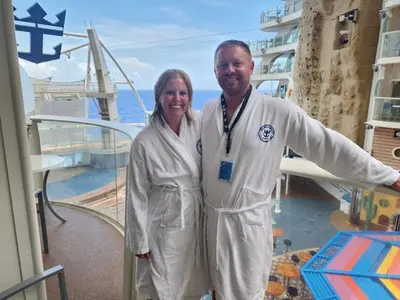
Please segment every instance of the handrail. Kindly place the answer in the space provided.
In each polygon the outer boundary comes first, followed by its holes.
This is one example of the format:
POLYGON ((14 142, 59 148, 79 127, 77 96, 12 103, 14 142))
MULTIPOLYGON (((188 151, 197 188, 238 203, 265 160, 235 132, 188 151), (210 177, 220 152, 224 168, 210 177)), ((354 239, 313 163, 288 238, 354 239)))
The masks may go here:
POLYGON ((400 30, 395 30, 391 31, 388 31, 382 34, 385 36, 389 35, 394 34, 400 33, 400 30))
MULTIPOLYGON (((325 170, 321 168, 314 163, 308 160, 304 159, 300 159, 282 158, 280 168, 280 172, 284 174, 288 174, 293 175, 310 178, 316 180, 323 180, 331 182, 335 182, 340 184, 344 184, 358 188, 366 189, 363 185, 358 182, 346 179, 336 176, 325 170)), ((384 186, 379 186, 373 191, 380 193, 392 195, 400 197, 400 193, 388 187, 384 186)))
POLYGON ((375 97, 375 99, 380 100, 387 100, 400 101, 400 97, 375 97))
POLYGON ((273 20, 276 21, 276 18, 288 16, 302 10, 302 6, 303 2, 302 0, 293 0, 293 2, 288 4, 286 3, 285 5, 276 7, 275 9, 269 9, 265 11, 262 12, 261 23, 266 23, 273 20), (296 5, 300 4, 302 5, 298 8, 296 8, 296 5))
POLYGON ((37 284, 42 281, 46 280, 52 276, 57 275, 59 284, 60 298, 62 300, 68 300, 68 296, 67 293, 65 276, 63 266, 57 265, 49 269, 38 275, 33 276, 14 286, 0 293, 0 300, 4 300, 8 299, 21 292, 37 284))
POLYGON ((34 122, 39 123, 43 121, 54 122, 61 122, 77 124, 95 126, 115 130, 122 133, 127 135, 133 140, 136 136, 141 130, 135 126, 129 126, 125 124, 121 123, 112 122, 103 120, 97 120, 84 118, 63 116, 49 115, 35 115, 30 117, 30 120, 34 122))

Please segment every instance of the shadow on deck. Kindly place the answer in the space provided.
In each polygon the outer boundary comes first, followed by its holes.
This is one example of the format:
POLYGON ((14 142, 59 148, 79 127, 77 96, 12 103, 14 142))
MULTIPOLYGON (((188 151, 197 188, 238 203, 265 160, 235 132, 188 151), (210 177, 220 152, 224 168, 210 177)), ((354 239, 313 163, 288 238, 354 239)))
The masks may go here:
MULTIPOLYGON (((69 300, 122 300, 123 265, 123 237, 114 227, 103 220, 86 212, 65 207, 54 206, 55 210, 62 216, 66 218, 67 222, 63 224, 50 213, 46 210, 46 217, 49 240, 49 254, 43 254, 44 269, 47 269, 57 264, 62 265, 65 269, 65 274, 69 300)), ((51 278, 46 282, 47 287, 48 299, 53 300, 60 299, 58 288, 58 283, 56 278, 51 278)))

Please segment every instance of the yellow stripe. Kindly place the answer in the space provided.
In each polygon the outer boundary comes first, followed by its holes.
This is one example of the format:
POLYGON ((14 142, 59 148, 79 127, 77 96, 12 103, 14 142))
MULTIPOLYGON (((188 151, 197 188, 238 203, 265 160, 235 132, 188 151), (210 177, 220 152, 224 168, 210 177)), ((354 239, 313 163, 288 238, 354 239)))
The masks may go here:
POLYGON ((395 296, 395 299, 400 299, 400 290, 397 286, 393 284, 391 279, 381 279, 381 280, 385 285, 390 292, 395 296))
POLYGON ((390 267, 400 248, 398 247, 391 247, 391 248, 385 258, 378 270, 377 273, 383 274, 387 274, 390 267))

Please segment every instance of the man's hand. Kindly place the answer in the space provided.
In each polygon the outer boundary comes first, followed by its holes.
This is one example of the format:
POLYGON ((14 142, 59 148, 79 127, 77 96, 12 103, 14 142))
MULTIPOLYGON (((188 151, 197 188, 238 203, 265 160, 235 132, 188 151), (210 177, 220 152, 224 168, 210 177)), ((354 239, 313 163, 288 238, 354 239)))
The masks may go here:
POLYGON ((140 258, 144 258, 148 260, 152 257, 151 256, 150 252, 148 252, 144 254, 135 254, 136 257, 140 258))
POLYGON ((393 189, 400 192, 400 178, 396 179, 398 180, 390 187, 393 189))

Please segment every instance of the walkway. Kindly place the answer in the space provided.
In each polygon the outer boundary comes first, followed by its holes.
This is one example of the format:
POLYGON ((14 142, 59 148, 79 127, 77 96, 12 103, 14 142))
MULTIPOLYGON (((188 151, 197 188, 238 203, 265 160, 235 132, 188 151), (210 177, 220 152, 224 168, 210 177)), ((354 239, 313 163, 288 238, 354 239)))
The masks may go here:
MULTIPOLYGON (((66 218, 67 222, 63 224, 52 215, 48 213, 46 217, 49 239, 49 254, 44 254, 43 257, 45 269, 49 268, 56 264, 62 265, 65 269, 69 300, 99 300, 103 299, 112 300, 118 300, 122 299, 123 259, 123 237, 115 228, 99 218, 91 215, 85 212, 64 207, 54 206, 61 216, 66 218)), ((58 284, 56 278, 52 278, 47 281, 48 300, 59 299, 58 284)))

